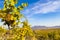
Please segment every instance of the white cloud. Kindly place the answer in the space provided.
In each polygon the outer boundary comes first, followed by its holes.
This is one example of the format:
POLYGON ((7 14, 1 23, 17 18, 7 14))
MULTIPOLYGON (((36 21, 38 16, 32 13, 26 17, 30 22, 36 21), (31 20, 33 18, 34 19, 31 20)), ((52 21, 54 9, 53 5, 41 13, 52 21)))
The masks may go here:
POLYGON ((51 3, 41 8, 43 9, 39 10, 39 12, 37 10, 37 13, 42 13, 54 12, 58 9, 60 8, 60 0, 59 2, 55 1, 56 2, 51 2, 51 3))
POLYGON ((31 15, 40 13, 43 14, 51 12, 53 12, 57 11, 60 7, 60 1, 50 1, 46 3, 40 3, 40 1, 38 1, 38 2, 33 4, 28 8, 23 11, 23 13, 30 14, 31 15))

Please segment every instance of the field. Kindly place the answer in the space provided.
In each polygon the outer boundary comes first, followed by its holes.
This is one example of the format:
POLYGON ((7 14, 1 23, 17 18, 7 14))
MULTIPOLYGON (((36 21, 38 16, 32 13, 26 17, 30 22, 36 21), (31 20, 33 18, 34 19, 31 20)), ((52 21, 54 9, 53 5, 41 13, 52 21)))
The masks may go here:
MULTIPOLYGON (((35 40, 60 40, 60 28, 55 28, 53 29, 43 29, 33 30, 35 37, 35 39, 33 38, 33 40, 37 39, 35 40)), ((21 39, 19 35, 20 35, 21 31, 20 30, 22 29, 17 28, 19 29, 7 30, 0 27, 0 40, 5 40, 3 39, 10 40, 20 40, 21 39)), ((24 35, 26 36, 25 39, 26 40, 31 40, 32 38, 31 36, 30 38, 28 34, 28 36, 24 35)))
POLYGON ((34 32, 36 36, 34 36, 38 39, 36 40, 60 40, 60 28, 55 28, 53 29, 44 29, 38 30, 34 30, 34 32))

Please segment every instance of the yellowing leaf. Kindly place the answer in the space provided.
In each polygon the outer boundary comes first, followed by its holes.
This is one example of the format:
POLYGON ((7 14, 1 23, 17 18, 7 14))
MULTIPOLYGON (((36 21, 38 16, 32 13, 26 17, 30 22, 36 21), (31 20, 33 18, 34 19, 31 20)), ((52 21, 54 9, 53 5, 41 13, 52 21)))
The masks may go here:
POLYGON ((28 6, 28 4, 26 3, 22 3, 23 8, 24 7, 28 6))

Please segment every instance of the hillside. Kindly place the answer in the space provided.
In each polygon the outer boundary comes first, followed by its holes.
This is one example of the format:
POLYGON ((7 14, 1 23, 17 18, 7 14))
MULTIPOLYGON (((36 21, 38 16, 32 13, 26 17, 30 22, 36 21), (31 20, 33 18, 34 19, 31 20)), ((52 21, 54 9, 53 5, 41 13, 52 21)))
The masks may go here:
POLYGON ((49 27, 43 26, 33 26, 32 29, 51 29, 56 28, 60 28, 60 26, 53 26, 49 27))

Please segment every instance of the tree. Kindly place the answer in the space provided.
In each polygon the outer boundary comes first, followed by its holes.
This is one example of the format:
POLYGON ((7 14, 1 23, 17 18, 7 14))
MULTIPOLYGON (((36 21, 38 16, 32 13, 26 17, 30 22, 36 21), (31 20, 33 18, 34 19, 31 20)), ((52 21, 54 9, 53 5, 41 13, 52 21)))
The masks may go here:
POLYGON ((5 0, 4 3, 4 7, 1 11, 0 9, 0 17, 2 20, 2 21, 6 22, 3 24, 7 25, 6 24, 8 25, 8 29, 10 29, 10 25, 11 27, 15 27, 17 25, 19 25, 17 24, 21 21, 20 20, 23 16, 20 12, 22 9, 23 11, 23 8, 27 6, 27 3, 21 3, 23 4, 17 7, 15 7, 15 4, 17 4, 17 0, 5 0), (3 15, 4 15, 4 16, 3 17, 3 15))
POLYGON ((19 12, 25 8, 23 7, 25 7, 29 4, 25 3, 22 3, 20 6, 16 7, 15 4, 17 4, 17 0, 4 0, 4 8, 0 10, 0 17, 2 21, 2 23, 3 21, 5 26, 7 23, 8 27, 9 31, 8 29, 7 31, 4 35, 4 40, 25 40, 26 35, 30 36, 34 36, 34 34, 31 28, 30 29, 30 25, 28 25, 28 22, 26 18, 26 20, 22 22, 21 21, 20 22, 21 18, 25 18, 23 14, 22 14, 19 12), (19 23, 23 24, 22 28, 20 28, 18 27, 19 23), (4 15, 4 16, 3 17, 3 15, 4 15))

